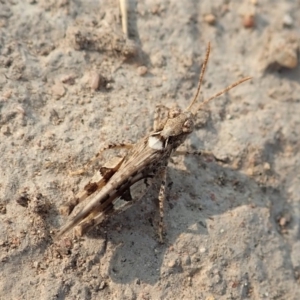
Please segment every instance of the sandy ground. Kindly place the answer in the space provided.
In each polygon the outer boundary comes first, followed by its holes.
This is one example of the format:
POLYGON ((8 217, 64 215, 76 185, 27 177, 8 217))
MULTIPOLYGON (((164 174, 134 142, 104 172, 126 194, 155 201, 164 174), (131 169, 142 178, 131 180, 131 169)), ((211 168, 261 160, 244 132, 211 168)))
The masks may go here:
POLYGON ((0 143, 1 155, 0 200, 0 299, 300 299, 300 97, 300 70, 297 59, 300 37, 300 1, 207 1, 130 1, 129 26, 130 40, 123 37, 117 1, 43 0, 0 0, 0 143), (225 163, 193 156, 176 157, 169 163, 168 176, 173 184, 168 194, 165 216, 167 236, 164 244, 158 244, 155 206, 150 192, 124 213, 115 216, 80 239, 66 238, 56 248, 52 243, 53 232, 68 220, 59 214, 59 207, 74 196, 90 179, 92 173, 72 177, 69 172, 81 168, 105 145, 117 142, 136 141, 151 129, 156 104, 187 106, 195 93, 201 65, 209 40, 212 47, 203 93, 206 98, 243 76, 253 76, 252 81, 245 83, 212 102, 204 111, 199 112, 199 125, 182 149, 204 149, 229 162, 225 163))

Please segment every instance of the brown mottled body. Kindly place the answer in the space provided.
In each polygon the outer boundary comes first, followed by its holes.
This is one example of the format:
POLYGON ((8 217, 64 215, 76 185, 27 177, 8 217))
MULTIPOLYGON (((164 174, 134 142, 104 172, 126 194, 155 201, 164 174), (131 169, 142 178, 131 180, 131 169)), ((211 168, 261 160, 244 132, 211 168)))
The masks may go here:
POLYGON ((119 160, 114 168, 101 167, 100 171, 103 177, 100 181, 86 185, 84 192, 75 198, 75 205, 89 197, 92 197, 88 204, 64 226, 60 230, 56 237, 59 238, 80 223, 81 227, 79 234, 82 234, 103 220, 105 216, 114 211, 114 207, 120 196, 126 201, 131 201, 130 187, 140 180, 155 176, 160 178, 161 182, 161 186, 158 197, 160 212, 160 226, 159 237, 161 242, 163 239, 163 203, 165 199, 166 175, 166 169, 170 156, 194 129, 194 124, 196 120, 196 114, 200 107, 220 95, 250 78, 245 78, 235 83, 203 102, 196 109, 194 105, 198 97, 209 55, 210 50, 210 46, 208 46, 205 59, 200 76, 197 92, 195 97, 189 106, 183 111, 178 108, 168 109, 163 106, 157 106, 155 114, 154 127, 154 131, 147 135, 134 145, 129 147, 129 153, 119 160))
POLYGON ((169 150, 164 149, 164 151, 160 150, 155 150, 149 147, 148 146, 148 137, 141 140, 127 155, 118 170, 99 191, 93 193, 93 198, 81 212, 80 212, 63 227, 61 229, 57 235, 58 238, 81 222, 93 212, 97 211, 98 213, 105 210, 113 201, 115 199, 119 197, 135 183, 144 178, 155 175, 156 170, 159 170, 160 166, 165 166, 167 159, 173 149, 171 144, 168 145, 169 150))

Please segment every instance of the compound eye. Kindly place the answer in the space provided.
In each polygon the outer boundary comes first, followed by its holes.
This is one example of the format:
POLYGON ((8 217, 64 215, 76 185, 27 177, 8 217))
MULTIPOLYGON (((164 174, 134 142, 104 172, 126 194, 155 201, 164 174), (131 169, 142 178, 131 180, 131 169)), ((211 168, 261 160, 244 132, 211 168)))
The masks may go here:
POLYGON ((194 122, 190 119, 189 119, 185 121, 183 125, 183 132, 192 132, 194 127, 194 122))
POLYGON ((178 108, 174 108, 170 110, 168 115, 170 119, 171 118, 174 118, 178 116, 181 112, 182 111, 178 108))

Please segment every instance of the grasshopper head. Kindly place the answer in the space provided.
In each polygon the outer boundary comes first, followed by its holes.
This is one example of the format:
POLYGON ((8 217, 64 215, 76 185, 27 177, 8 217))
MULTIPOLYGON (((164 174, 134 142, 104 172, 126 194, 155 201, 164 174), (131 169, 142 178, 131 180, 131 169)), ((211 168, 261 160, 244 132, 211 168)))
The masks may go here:
POLYGON ((160 134, 164 139, 166 139, 170 137, 177 136, 183 134, 188 134, 192 132, 194 128, 194 115, 189 111, 182 112, 180 109, 176 108, 177 109, 170 110, 168 118, 160 134))
POLYGON ((192 132, 194 128, 195 117, 198 110, 203 106, 215 98, 225 93, 234 87, 251 78, 252 77, 247 77, 240 80, 232 84, 218 93, 207 99, 195 107, 195 104, 200 92, 201 86, 203 79, 209 56, 210 50, 210 44, 208 44, 205 58, 200 75, 199 82, 196 94, 189 106, 182 112, 178 107, 174 108, 169 111, 168 116, 163 126, 159 131, 155 132, 150 136, 149 141, 149 146, 156 150, 163 150, 169 145, 173 148, 177 147, 184 142, 188 134, 192 132))

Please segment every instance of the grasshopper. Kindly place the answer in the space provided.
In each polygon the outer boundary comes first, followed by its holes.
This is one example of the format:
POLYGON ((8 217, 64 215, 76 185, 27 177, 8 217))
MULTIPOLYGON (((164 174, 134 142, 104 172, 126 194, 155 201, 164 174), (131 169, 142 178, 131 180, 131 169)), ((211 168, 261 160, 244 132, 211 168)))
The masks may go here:
POLYGON ((99 181, 93 182, 86 185, 83 192, 79 193, 72 202, 64 206, 62 210, 65 214, 69 214, 77 204, 90 197, 92 198, 83 208, 62 227, 55 238, 60 238, 74 227, 77 228, 77 235, 81 235, 86 232, 91 228, 101 223, 106 217, 114 212, 123 210, 117 207, 122 200, 129 204, 133 201, 130 194, 130 187, 139 181, 149 178, 159 178, 161 183, 158 195, 160 216, 159 223, 159 240, 163 242, 163 216, 164 218, 163 205, 165 198, 167 168, 168 162, 171 156, 193 131, 196 118, 196 114, 199 109, 213 99, 225 93, 236 86, 250 79, 250 77, 244 78, 234 83, 215 95, 196 105, 196 101, 199 95, 210 52, 210 44, 208 44, 205 59, 201 71, 197 91, 195 96, 187 108, 183 111, 178 108, 168 109, 161 106, 157 106, 155 114, 153 130, 134 145, 128 145, 124 144, 116 145, 111 145, 104 149, 115 148, 125 148, 129 149, 128 153, 122 157, 115 158, 111 165, 107 164, 100 168, 100 172, 102 177, 99 181))

